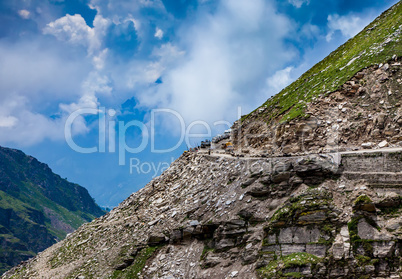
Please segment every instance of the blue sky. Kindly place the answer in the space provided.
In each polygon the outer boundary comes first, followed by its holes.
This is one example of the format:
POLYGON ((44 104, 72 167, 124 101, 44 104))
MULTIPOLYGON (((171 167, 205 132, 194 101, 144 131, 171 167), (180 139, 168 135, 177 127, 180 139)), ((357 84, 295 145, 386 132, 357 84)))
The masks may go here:
POLYGON ((358 32, 382 12, 398 1, 394 0, 375 1, 371 0, 330 0, 326 1, 312 0, 109 0, 2 0, 0 6, 0 145, 20 149, 46 163, 58 174, 86 187, 100 205, 112 207, 145 185, 152 177, 181 154, 188 144, 196 145, 202 137, 189 137, 187 142, 181 141, 182 129, 189 134, 209 132, 213 135, 227 129, 227 125, 238 118, 238 106, 243 115, 256 108, 358 32), (80 149, 73 148, 66 138, 66 121, 72 119, 71 138, 80 149), (94 152, 84 153, 89 147, 96 148, 94 152), (210 131, 202 124, 208 123, 210 131))

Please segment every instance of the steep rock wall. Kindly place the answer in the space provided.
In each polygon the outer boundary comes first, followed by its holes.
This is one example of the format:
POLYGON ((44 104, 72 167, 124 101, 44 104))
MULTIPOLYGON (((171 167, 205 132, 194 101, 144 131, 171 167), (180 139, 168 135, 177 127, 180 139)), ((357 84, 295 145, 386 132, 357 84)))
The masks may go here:
MULTIPOLYGON (((141 190, 130 197, 110 213, 84 226, 61 242, 53 246, 35 258, 6 274, 4 278, 237 278, 279 278, 283 276, 323 278, 355 278, 368 275, 374 278, 400 276, 401 229, 401 197, 392 191, 377 194, 366 180, 349 180, 344 174, 343 165, 352 164, 354 155, 348 154, 338 165, 335 155, 312 155, 295 158, 234 158, 207 156, 186 153, 165 172, 141 190)), ((358 161, 363 157, 375 158, 369 154, 356 154, 354 158, 358 161)))
POLYGON ((256 111, 245 120, 236 122, 233 128, 234 133, 233 140, 238 152, 246 151, 252 153, 259 153, 264 152, 270 156, 291 155, 337 151, 344 151, 378 147, 378 144, 384 141, 383 145, 396 146, 402 146, 402 110, 401 106, 402 92, 402 75, 400 58, 380 66, 374 66, 360 71, 337 91, 320 95, 307 105, 304 117, 287 122, 281 123, 279 119, 269 119, 264 116, 270 109, 262 108, 256 111))

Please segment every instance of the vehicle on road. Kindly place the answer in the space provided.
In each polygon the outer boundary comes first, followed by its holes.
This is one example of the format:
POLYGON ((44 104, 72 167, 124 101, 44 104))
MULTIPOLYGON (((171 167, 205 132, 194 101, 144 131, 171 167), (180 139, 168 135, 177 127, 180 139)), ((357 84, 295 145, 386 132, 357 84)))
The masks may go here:
POLYGON ((229 129, 225 131, 223 135, 223 138, 226 139, 230 138, 231 134, 231 129, 229 129))
POLYGON ((211 147, 211 141, 209 140, 204 140, 206 141, 201 141, 201 146, 200 144, 201 148, 206 148, 211 147))
POLYGON ((233 153, 234 151, 234 147, 232 143, 230 142, 228 142, 222 145, 224 150, 225 150, 225 153, 233 153))

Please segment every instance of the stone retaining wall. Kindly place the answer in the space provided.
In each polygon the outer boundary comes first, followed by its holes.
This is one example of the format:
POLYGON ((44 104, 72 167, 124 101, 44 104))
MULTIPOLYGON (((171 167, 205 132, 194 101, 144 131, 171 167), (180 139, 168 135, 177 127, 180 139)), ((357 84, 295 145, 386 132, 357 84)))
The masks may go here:
POLYGON ((346 154, 342 154, 342 160, 341 162, 345 171, 350 172, 361 172, 368 173, 366 172, 387 173, 397 173, 402 172, 402 152, 376 152, 374 153, 366 153, 346 154))

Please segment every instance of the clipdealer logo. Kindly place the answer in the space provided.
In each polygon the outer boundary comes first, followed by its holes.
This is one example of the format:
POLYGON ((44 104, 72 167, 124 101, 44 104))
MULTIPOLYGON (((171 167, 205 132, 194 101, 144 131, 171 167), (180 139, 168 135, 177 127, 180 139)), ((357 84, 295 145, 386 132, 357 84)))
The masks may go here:
MULTIPOLYGON (((83 154, 100 153, 114 153, 118 151, 119 165, 124 166, 127 162, 127 154, 138 154, 144 151, 150 144, 150 149, 151 153, 168 153, 177 149, 185 142, 187 146, 192 146, 190 138, 208 138, 212 137, 212 131, 211 127, 206 121, 198 120, 186 125, 183 117, 177 111, 170 109, 153 109, 150 113, 150 121, 147 125, 142 122, 137 120, 123 121, 118 121, 113 118, 116 116, 116 111, 112 109, 106 110, 105 106, 98 108, 85 108, 79 109, 70 114, 65 123, 65 139, 70 148, 75 151, 83 154), (73 138, 73 130, 75 121, 78 121, 89 115, 97 115, 99 124, 98 129, 99 133, 98 138, 98 144, 91 147, 81 147, 73 138), (179 129, 180 133, 179 138, 173 146, 161 149, 156 148, 158 140, 156 136, 156 118, 164 115, 169 115, 174 117, 179 121, 180 125, 179 129), (135 128, 140 130, 140 138, 141 142, 135 147, 129 146, 127 143, 128 128, 135 128), (204 133, 191 133, 195 126, 202 127, 206 132, 204 133)), ((139 169, 145 172, 149 169, 156 169, 164 167, 148 163, 142 164, 137 162, 138 158, 131 158, 130 163, 130 171, 133 172, 139 169)), ((224 126, 228 128, 232 125, 229 121, 222 120, 213 122, 213 126, 224 126)))

